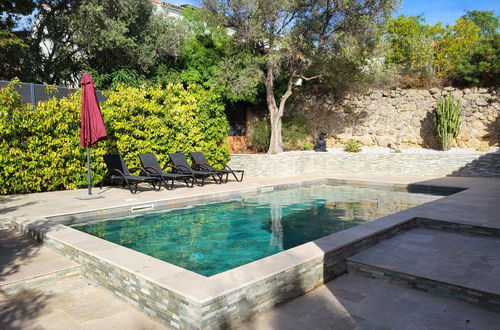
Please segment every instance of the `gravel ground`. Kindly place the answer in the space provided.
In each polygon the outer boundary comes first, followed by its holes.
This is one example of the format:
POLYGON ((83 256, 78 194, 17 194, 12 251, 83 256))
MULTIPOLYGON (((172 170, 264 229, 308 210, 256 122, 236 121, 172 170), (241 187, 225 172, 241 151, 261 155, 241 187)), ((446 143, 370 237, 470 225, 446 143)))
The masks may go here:
MULTIPOLYGON (((484 152, 478 151, 473 148, 453 148, 447 151, 443 151, 430 149, 420 148, 401 148, 402 153, 411 154, 470 154, 481 154, 495 152, 497 153, 500 152, 500 147, 492 147, 489 152, 484 152)), ((361 153, 380 154, 387 154, 394 153, 395 150, 391 148, 381 147, 362 147, 361 153)), ((339 147, 337 148, 327 148, 328 152, 335 153, 345 153, 344 149, 339 147)), ((306 150, 308 151, 288 151, 284 153, 310 153, 315 151, 306 150)))

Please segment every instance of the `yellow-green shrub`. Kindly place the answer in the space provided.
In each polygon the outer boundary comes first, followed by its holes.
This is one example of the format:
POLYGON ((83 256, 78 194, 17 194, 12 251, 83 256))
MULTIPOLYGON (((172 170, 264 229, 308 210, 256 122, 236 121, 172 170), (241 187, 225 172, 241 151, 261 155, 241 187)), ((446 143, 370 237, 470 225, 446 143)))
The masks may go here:
MULTIPOLYGON (((130 167, 139 166, 137 152, 154 152, 158 156, 160 163, 165 164, 168 158, 167 153, 178 151, 186 154, 190 151, 204 151, 211 162, 227 162, 229 158, 228 149, 224 142, 227 137, 228 126, 223 106, 218 95, 197 85, 193 85, 185 88, 181 85, 168 85, 167 87, 133 88, 120 87, 115 91, 106 92, 107 100, 101 106, 109 140, 99 144, 91 149, 94 185, 100 182, 105 172, 102 156, 106 153, 121 153, 130 167)), ((47 101, 38 103, 35 108, 29 105, 21 106, 19 97, 12 85, 0 90, 0 194, 71 189, 86 186, 86 166, 85 149, 79 146, 79 135, 81 96, 79 92, 59 100, 53 98, 47 101)))

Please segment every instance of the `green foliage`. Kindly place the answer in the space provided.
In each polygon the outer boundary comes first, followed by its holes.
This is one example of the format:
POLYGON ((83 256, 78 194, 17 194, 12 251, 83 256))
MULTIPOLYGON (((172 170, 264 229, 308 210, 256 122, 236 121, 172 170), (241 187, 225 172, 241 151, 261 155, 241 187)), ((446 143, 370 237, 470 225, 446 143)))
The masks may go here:
POLYGON ((297 116, 292 117, 283 119, 283 134, 284 150, 296 150, 303 149, 304 144, 308 136, 307 129, 307 120, 303 117, 297 116))
POLYGON ((253 125, 251 132, 250 141, 251 146, 255 151, 264 152, 268 150, 269 146, 271 132, 270 129, 270 122, 268 117, 263 118, 257 118, 253 125))
POLYGON ((438 77, 448 77, 451 73, 459 58, 464 54, 478 41, 479 35, 479 28, 470 20, 466 18, 459 18, 452 27, 448 25, 436 39, 436 53, 434 63, 436 73, 438 77))
POLYGON ((389 21, 386 30, 386 41, 388 45, 388 50, 386 60, 387 65, 401 68, 402 77, 399 84, 403 87, 425 87, 446 82, 453 82, 459 85, 472 85, 495 86, 498 81, 498 30, 499 22, 493 11, 471 11, 456 20, 455 24, 443 26, 439 23, 432 26, 424 24, 423 17, 407 17, 402 15, 389 21))
POLYGON ((478 26, 480 30, 480 34, 483 36, 488 35, 498 34, 498 30, 500 25, 500 21, 499 17, 494 15, 494 11, 482 10, 474 10, 470 11, 466 11, 466 15, 462 16, 464 18, 470 19, 474 24, 478 26))
POLYGON ((255 56, 235 46, 227 29, 206 21, 203 11, 185 10, 185 25, 189 26, 190 31, 179 48, 179 54, 172 66, 166 65, 160 66, 156 73, 156 80, 161 83, 172 82, 180 82, 185 84, 196 83, 203 85, 207 89, 213 90, 223 95, 224 99, 234 102, 244 101, 258 103, 261 81, 261 69, 256 65, 255 56))
POLYGON ((361 151, 361 147, 359 143, 357 141, 353 140, 350 140, 345 144, 344 149, 347 153, 348 152, 356 153, 361 151))
MULTIPOLYGON (((307 141, 308 134, 306 129, 307 125, 307 121, 304 117, 296 116, 283 119, 283 128, 282 126, 284 144, 285 150, 302 150, 300 149, 309 150, 314 147, 307 141)), ((255 151, 264 152, 269 148, 269 141, 271 132, 270 127, 270 121, 268 117, 257 118, 252 127, 250 138, 250 144, 255 151)))
POLYGON ((443 150, 449 150, 451 147, 454 139, 458 136, 460 128, 461 122, 460 104, 458 100, 454 100, 450 93, 448 96, 438 101, 438 106, 434 113, 433 119, 436 127, 437 133, 439 137, 442 144, 443 150))
POLYGON ((400 149, 396 149, 395 148, 394 153, 402 153, 402 150, 400 149))
POLYGON ((72 15, 69 24, 74 33, 74 41, 85 54, 86 64, 92 69, 101 73, 110 73, 125 68, 133 69, 142 72, 147 72, 150 67, 154 65, 156 59, 155 44, 150 33, 154 30, 153 7, 149 0, 120 0, 114 1, 82 0, 72 15))
POLYGON ((16 34, 6 31, 0 30, 0 79, 10 80, 18 75, 22 72, 23 64, 23 60, 27 51, 27 44, 20 38, 16 34))
POLYGON ((469 85, 496 86, 500 83, 500 33, 498 32, 499 24, 499 18, 495 16, 493 11, 469 11, 464 17, 469 19, 475 23, 479 28, 479 39, 457 58, 452 70, 452 77, 455 84, 464 86, 469 85))
POLYGON ((92 72, 92 76, 96 78, 94 79, 96 88, 102 89, 108 87, 111 89, 116 89, 119 85, 123 85, 133 87, 139 87, 146 84, 147 82, 138 72, 132 69, 121 69, 108 74, 104 73, 100 74, 96 72, 92 72))
POLYGON ((304 142, 301 149, 304 150, 311 150, 315 147, 314 146, 312 143, 308 142, 304 142))
POLYGON ((455 84, 463 86, 469 85, 498 86, 500 83, 500 34, 487 35, 483 37, 477 42, 464 54, 457 60, 453 70, 453 79, 455 84))
MULTIPOLYGON (((166 164, 168 152, 180 151, 187 155, 189 151, 204 151, 211 162, 227 162, 229 157, 226 141, 228 126, 223 107, 217 94, 206 90, 198 85, 183 86, 171 84, 162 89, 158 86, 146 88, 138 88, 118 86, 117 90, 105 93, 108 99, 101 106, 109 140, 101 143, 91 149, 93 169, 93 184, 100 182, 105 171, 102 154, 118 152, 122 154, 130 167, 139 166, 137 152, 155 152, 162 164, 166 164)), ((0 194, 71 189, 86 186, 86 174, 85 151, 79 144, 79 126, 81 102, 80 92, 59 100, 54 98, 38 104, 36 108, 31 106, 21 106, 19 95, 13 91, 13 83, 0 91, 0 194)))
POLYGON ((387 21, 387 40, 390 45, 387 56, 387 63, 390 65, 397 65, 402 67, 405 71, 413 73, 430 74, 432 71, 432 67, 434 56, 434 52, 431 41, 433 36, 436 34, 438 27, 426 25, 422 17, 418 16, 417 17, 400 15, 387 21))

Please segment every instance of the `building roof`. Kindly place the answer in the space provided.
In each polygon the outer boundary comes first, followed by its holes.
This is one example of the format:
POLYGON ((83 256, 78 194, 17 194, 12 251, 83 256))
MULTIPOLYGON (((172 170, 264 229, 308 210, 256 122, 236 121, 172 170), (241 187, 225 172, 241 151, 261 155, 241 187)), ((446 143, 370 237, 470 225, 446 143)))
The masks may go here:
POLYGON ((151 2, 158 5, 167 6, 178 9, 182 9, 181 10, 189 6, 188 4, 178 5, 173 4, 168 2, 166 2, 159 0, 151 0, 151 2))

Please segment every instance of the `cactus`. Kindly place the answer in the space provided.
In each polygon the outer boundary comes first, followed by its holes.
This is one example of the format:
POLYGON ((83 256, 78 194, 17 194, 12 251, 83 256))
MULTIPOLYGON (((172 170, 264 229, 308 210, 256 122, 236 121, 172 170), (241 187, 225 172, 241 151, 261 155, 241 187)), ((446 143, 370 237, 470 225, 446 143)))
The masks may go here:
POLYGON ((460 102, 458 100, 454 100, 451 94, 448 94, 446 98, 439 100, 437 108, 434 113, 433 119, 436 127, 437 133, 442 144, 443 150, 448 150, 450 149, 455 138, 458 136, 461 124, 460 102))

